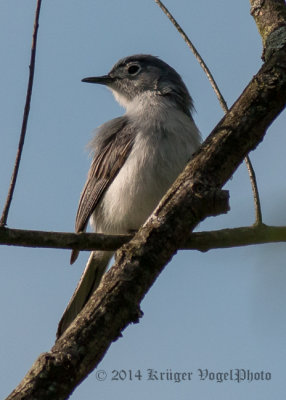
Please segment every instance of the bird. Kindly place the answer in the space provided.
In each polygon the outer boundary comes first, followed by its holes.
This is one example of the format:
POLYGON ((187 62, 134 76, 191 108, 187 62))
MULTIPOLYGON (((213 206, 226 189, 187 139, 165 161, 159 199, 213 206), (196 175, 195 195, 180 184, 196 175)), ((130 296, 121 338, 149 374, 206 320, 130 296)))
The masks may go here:
MULTIPOLYGON (((84 78, 82 82, 105 85, 113 94, 118 103, 126 109, 125 114, 100 125, 90 143, 92 159, 86 182, 80 197, 75 225, 75 232, 85 232, 89 222, 95 233, 114 234, 126 234, 136 232, 152 213, 162 198, 200 146, 201 136, 192 116, 194 110, 193 101, 185 84, 176 70, 158 57, 147 54, 137 54, 120 59, 106 75, 84 78)), ((58 325, 57 339, 63 334, 83 308, 100 283, 114 252, 110 251, 92 251, 77 287, 58 325)), ((71 256, 71 264, 77 259, 79 251, 73 250, 71 256)))

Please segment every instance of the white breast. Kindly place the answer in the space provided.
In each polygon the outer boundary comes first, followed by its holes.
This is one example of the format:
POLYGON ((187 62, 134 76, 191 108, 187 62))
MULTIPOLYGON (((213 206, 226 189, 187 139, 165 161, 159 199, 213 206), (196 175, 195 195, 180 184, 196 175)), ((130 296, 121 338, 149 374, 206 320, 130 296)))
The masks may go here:
POLYGON ((132 102, 127 108, 127 114, 134 129, 138 131, 133 148, 125 163, 116 177, 107 190, 92 216, 92 224, 95 231, 113 234, 130 232, 132 230, 137 230, 145 221, 155 208, 163 196, 182 170, 200 144, 200 137, 198 129, 192 120, 185 114, 176 108, 162 96, 158 96, 147 92, 147 94, 132 102))

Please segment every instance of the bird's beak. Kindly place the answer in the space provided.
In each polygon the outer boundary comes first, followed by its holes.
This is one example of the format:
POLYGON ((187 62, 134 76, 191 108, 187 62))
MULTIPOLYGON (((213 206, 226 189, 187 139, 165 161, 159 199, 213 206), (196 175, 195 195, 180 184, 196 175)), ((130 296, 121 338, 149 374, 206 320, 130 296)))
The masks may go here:
POLYGON ((115 79, 108 75, 103 75, 105 76, 93 77, 89 77, 82 79, 82 82, 93 83, 99 84, 108 85, 114 81, 114 80, 115 79))

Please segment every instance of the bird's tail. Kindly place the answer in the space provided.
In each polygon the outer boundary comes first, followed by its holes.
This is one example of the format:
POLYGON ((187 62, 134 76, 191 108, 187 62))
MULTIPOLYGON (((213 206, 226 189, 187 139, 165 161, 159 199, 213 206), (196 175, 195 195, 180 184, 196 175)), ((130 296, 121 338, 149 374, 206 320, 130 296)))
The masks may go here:
POLYGON ((107 268, 108 263, 112 256, 114 252, 102 251, 97 251, 91 253, 84 271, 76 289, 59 323, 57 333, 57 338, 59 338, 72 322, 80 311, 81 311, 95 290, 99 285, 102 277, 107 268))

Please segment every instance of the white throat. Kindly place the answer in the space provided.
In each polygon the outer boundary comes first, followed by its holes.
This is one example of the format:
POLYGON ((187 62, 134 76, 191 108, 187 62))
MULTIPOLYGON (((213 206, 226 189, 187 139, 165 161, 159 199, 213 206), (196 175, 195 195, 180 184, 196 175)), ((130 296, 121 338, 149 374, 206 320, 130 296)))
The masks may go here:
POLYGON ((128 105, 130 102, 126 97, 109 87, 109 88, 111 91, 116 101, 122 106, 126 109, 127 109, 128 105))
POLYGON ((117 102, 126 109, 126 113, 130 116, 138 114, 136 115, 144 113, 146 118, 146 112, 151 112, 154 116, 155 110, 158 112, 165 111, 171 106, 174 111, 174 103, 167 98, 153 91, 145 91, 141 93, 135 97, 131 100, 128 99, 123 95, 111 89, 112 92, 117 102))

